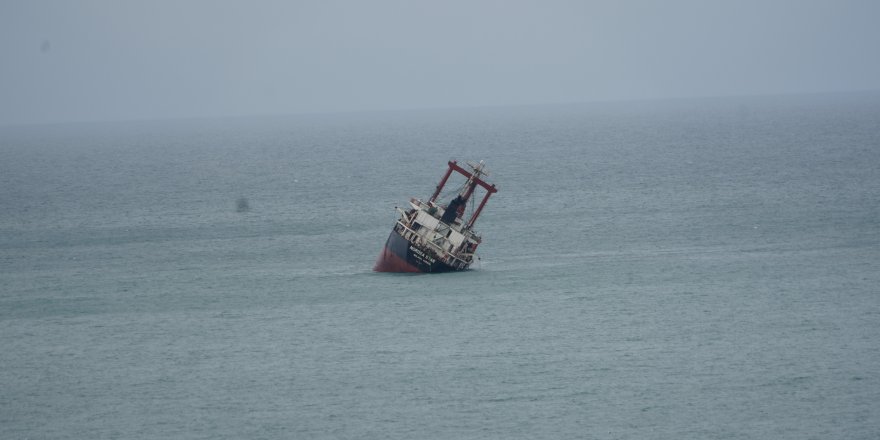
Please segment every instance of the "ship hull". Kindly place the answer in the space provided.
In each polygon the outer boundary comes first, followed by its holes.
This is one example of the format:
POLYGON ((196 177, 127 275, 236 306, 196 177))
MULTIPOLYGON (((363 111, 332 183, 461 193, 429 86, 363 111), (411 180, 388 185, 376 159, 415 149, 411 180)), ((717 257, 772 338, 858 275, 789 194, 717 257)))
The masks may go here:
POLYGON ((456 269, 434 258, 427 252, 407 240, 395 230, 392 230, 380 255, 373 270, 377 272, 401 272, 424 273, 440 273, 461 270, 465 269, 456 269))

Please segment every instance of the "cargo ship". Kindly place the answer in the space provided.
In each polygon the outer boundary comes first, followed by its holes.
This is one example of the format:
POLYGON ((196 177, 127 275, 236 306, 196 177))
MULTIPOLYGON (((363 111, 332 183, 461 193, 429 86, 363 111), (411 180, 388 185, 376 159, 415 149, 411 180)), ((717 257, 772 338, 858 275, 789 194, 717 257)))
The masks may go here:
POLYGON ((482 177, 489 175, 482 161, 478 164, 468 162, 465 169, 455 161, 449 161, 447 169, 431 197, 426 202, 414 197, 409 202, 410 209, 396 208, 400 214, 374 267, 376 272, 402 272, 435 273, 468 270, 475 257, 475 252, 482 238, 472 229, 491 195, 497 192, 495 185, 487 183, 482 177), (466 180, 448 203, 442 204, 437 201, 453 172, 461 174, 466 180), (479 206, 474 210, 478 186, 484 190, 479 206), (467 205, 470 200, 472 213, 466 217, 467 205))

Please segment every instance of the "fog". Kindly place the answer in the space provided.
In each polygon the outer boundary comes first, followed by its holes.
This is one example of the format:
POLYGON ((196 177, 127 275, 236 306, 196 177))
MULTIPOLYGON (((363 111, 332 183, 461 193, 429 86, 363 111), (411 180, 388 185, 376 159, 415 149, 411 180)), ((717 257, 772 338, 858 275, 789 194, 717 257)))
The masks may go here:
POLYGON ((880 90, 880 25, 880 2, 836 0, 806 1, 456 1, 138 1, 60 1, 2 0, 0 10, 0 124, 247 115, 505 105, 714 96, 880 90))

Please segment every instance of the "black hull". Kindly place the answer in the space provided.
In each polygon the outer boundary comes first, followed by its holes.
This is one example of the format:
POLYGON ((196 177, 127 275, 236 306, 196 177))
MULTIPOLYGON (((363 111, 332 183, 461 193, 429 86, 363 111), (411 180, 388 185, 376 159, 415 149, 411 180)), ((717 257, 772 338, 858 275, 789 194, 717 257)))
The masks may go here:
POLYGON ((420 248, 408 241, 395 230, 392 230, 386 242, 385 246, 376 263, 373 271, 382 272, 406 272, 429 273, 438 273, 465 270, 468 268, 457 269, 444 263, 436 258, 429 250, 420 248))

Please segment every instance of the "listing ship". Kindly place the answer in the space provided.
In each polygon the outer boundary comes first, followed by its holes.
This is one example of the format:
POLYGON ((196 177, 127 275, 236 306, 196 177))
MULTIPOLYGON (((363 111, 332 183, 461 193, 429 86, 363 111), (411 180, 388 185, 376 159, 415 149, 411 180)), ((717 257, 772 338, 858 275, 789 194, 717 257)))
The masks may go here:
POLYGON ((487 183, 481 177, 489 175, 482 161, 478 164, 467 163, 468 170, 454 161, 449 161, 447 170, 430 198, 426 202, 413 197, 409 202, 410 209, 396 208, 400 215, 373 269, 378 272, 411 272, 434 273, 467 270, 475 258, 475 252, 482 238, 474 232, 473 226, 491 195, 497 192, 495 185, 487 183), (439 204, 438 200, 453 171, 463 175, 466 180, 453 199, 446 204, 439 204), (486 190, 479 205, 465 221, 468 200, 473 208, 478 186, 486 190))

